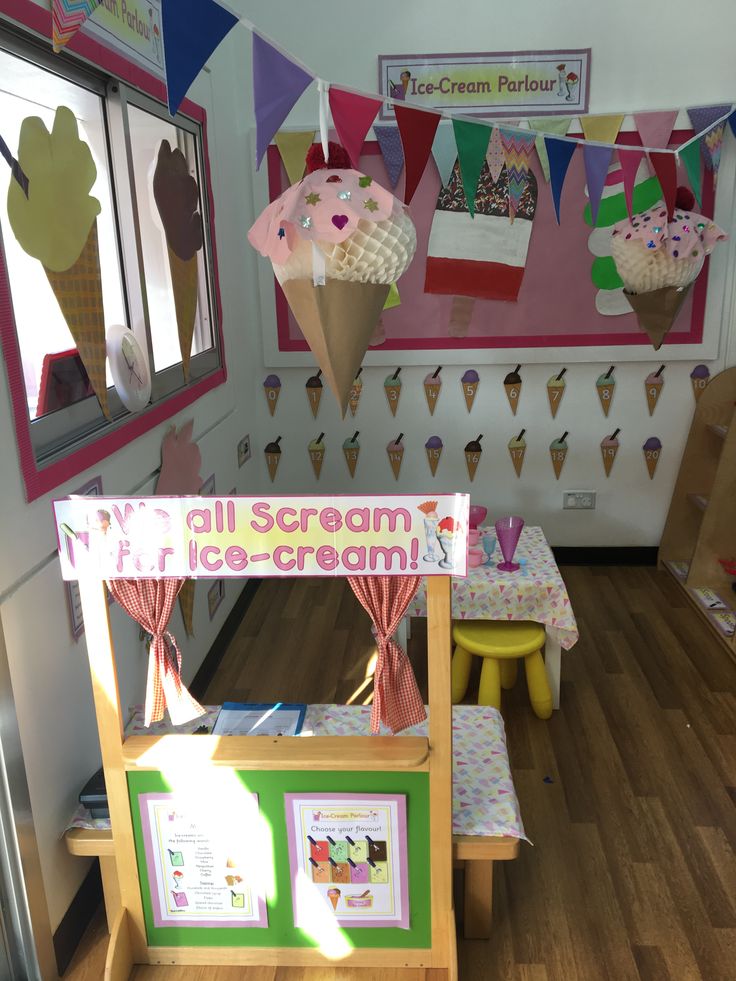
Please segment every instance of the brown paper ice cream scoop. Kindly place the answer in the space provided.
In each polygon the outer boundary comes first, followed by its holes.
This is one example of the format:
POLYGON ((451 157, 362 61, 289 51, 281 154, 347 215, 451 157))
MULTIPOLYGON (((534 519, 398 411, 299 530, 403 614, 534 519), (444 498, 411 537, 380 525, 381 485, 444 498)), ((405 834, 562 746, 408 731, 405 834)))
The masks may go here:
POLYGON ((178 148, 172 149, 168 141, 163 139, 160 146, 153 181, 154 197, 164 229, 168 246, 182 260, 189 260, 202 248, 203 242, 202 218, 199 212, 199 188, 196 180, 191 174, 184 154, 178 148))

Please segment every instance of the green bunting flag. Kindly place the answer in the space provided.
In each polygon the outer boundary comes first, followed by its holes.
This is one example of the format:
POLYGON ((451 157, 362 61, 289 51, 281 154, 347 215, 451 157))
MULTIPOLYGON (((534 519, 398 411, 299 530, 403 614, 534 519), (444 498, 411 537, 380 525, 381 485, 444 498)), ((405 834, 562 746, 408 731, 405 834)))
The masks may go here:
POLYGON ((468 122, 457 118, 453 118, 453 125, 463 186, 470 215, 474 218, 476 192, 481 171, 484 163, 490 135, 490 131, 487 125, 468 122))
POLYGON ((692 191, 700 208, 702 204, 701 154, 701 139, 697 139, 679 151, 679 157, 685 166, 692 191))

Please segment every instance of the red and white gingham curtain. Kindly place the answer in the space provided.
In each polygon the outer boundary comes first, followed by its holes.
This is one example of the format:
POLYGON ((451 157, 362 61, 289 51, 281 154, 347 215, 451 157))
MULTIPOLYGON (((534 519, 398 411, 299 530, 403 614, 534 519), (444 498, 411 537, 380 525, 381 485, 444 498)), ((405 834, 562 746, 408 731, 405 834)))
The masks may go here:
POLYGON ((426 712, 410 662, 405 651, 392 637, 417 591, 421 580, 420 576, 373 576, 369 577, 348 577, 351 588, 361 604, 370 616, 375 627, 378 650, 378 657, 374 677, 374 694, 371 719, 371 731, 377 734, 381 721, 394 733, 426 720, 426 712))
POLYGON ((162 719, 167 707, 173 725, 180 725, 204 714, 204 709, 190 694, 181 681, 181 654, 174 636, 166 630, 178 594, 185 579, 143 579, 131 580, 117 579, 108 581, 108 587, 114 598, 131 617, 153 637, 150 648, 145 708, 145 726, 162 719))

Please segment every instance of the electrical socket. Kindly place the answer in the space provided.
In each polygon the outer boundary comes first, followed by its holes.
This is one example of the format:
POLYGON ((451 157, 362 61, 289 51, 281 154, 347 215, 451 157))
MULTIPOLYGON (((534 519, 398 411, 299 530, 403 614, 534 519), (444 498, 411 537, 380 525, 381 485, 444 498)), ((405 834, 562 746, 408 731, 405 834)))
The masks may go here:
POLYGON ((572 490, 563 492, 563 509, 595 509, 596 505, 596 491, 579 491, 572 490))

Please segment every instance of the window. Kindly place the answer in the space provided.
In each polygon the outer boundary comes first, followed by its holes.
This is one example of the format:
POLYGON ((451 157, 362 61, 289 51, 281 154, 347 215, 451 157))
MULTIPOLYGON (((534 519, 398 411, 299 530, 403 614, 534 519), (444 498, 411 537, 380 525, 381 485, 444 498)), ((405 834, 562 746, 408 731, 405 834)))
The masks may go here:
POLYGON ((51 132, 58 107, 65 106, 75 115, 80 137, 90 148, 98 175, 89 193, 101 203, 97 224, 105 329, 119 323, 131 328, 148 357, 152 380, 151 404, 133 418, 119 400, 107 365, 108 402, 111 419, 106 419, 92 390, 58 299, 42 263, 23 251, 9 223, 4 169, 0 199, 0 295, 8 287, 12 308, 12 323, 0 322, 16 419, 28 438, 18 433, 19 447, 32 458, 22 461, 29 500, 71 476, 69 457, 79 453, 80 471, 223 380, 206 178, 202 146, 204 114, 200 120, 181 114, 171 120, 165 107, 137 90, 75 66, 25 42, 0 34, 0 134, 16 156, 23 119, 37 115, 51 132), (188 267, 188 280, 196 289, 196 311, 187 384, 184 375, 172 281, 181 272, 169 250, 153 192, 153 177, 162 140, 182 153, 189 174, 197 180, 204 244, 188 267), (36 476, 28 485, 28 466, 36 476), (134 432, 124 435, 135 419, 134 432), (151 416, 148 426, 139 416, 151 416))

